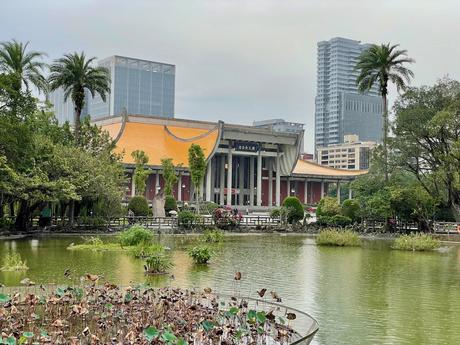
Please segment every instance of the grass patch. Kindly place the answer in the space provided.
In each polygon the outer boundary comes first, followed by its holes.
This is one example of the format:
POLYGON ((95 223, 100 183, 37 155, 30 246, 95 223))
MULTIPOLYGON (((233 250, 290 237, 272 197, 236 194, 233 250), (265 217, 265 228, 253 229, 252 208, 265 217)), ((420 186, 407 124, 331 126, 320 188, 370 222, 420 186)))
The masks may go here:
POLYGON ((144 259, 154 255, 159 252, 165 252, 166 248, 162 245, 158 243, 150 244, 142 243, 138 245, 130 248, 130 254, 134 256, 135 258, 139 258, 144 259))
POLYGON ((196 264, 204 264, 208 263, 211 258, 213 254, 213 251, 209 246, 205 245, 200 245, 192 247, 188 250, 188 254, 193 260, 196 264))
POLYGON ((158 251, 152 254, 146 258, 146 262, 144 267, 145 273, 150 274, 164 274, 168 272, 174 265, 172 261, 171 256, 163 250, 164 251, 158 251))
POLYGON ((361 246, 361 241, 357 233, 353 231, 349 230, 327 229, 321 231, 318 235, 316 239, 316 244, 324 246, 361 246))
POLYGON ((411 251, 428 251, 436 249, 440 247, 440 241, 434 238, 430 234, 414 233, 407 235, 402 235, 395 240, 392 247, 393 249, 411 251))
POLYGON ((1 266, 0 271, 15 271, 28 270, 28 267, 25 260, 23 261, 20 255, 21 254, 14 252, 16 253, 8 253, 4 256, 2 261, 3 263, 2 268, 1 266))
POLYGON ((208 229, 203 232, 202 241, 206 243, 219 243, 223 242, 225 236, 223 231, 216 229, 212 229, 210 230, 208 229))
POLYGON ((101 238, 96 236, 84 237, 84 243, 76 245, 72 244, 66 249, 73 250, 79 250, 102 251, 120 251, 128 249, 123 247, 119 243, 113 242, 103 242, 101 238))
POLYGON ((154 235, 153 232, 140 225, 134 225, 123 232, 119 233, 117 237, 119 242, 122 246, 134 246, 138 245, 142 243, 150 243, 153 239, 154 235))

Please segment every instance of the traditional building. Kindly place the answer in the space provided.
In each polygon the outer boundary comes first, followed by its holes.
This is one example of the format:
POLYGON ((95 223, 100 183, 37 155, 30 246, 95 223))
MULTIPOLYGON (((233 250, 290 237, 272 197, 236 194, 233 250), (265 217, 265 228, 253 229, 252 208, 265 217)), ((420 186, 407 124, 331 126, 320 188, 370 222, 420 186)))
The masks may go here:
POLYGON ((320 166, 314 163, 298 159, 300 147, 304 133, 286 133, 273 131, 269 129, 218 122, 209 122, 136 115, 131 115, 101 119, 96 122, 116 140, 116 152, 123 154, 123 163, 126 167, 130 182, 127 188, 127 198, 134 195, 134 181, 131 177, 135 164, 131 154, 134 150, 143 150, 149 157, 148 167, 152 172, 147 181, 146 196, 150 201, 162 189, 164 184, 162 176, 161 159, 170 157, 178 168, 179 180, 174 190, 174 195, 178 201, 190 201, 194 194, 188 170, 188 150, 192 143, 200 145, 204 151, 207 162, 207 171, 203 182, 202 199, 224 205, 228 205, 255 209, 279 206, 287 195, 296 195, 304 203, 315 204, 325 194, 329 183, 347 183, 365 171, 346 171, 320 166))

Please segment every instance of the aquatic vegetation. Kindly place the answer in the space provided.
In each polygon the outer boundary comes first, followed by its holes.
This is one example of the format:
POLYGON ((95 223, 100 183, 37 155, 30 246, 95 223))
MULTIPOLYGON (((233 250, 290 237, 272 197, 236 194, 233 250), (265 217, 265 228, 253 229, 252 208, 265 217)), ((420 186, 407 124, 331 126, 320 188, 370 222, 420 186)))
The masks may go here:
POLYGON ((11 252, 13 253, 8 253, 3 257, 2 264, 0 271, 15 271, 28 270, 28 267, 26 261, 23 261, 19 253, 15 252, 11 252))
POLYGON ((146 258, 146 262, 144 267, 145 273, 150 274, 164 274, 168 272, 174 265, 170 255, 164 251, 159 251, 152 253, 146 258))
POLYGON ((147 243, 151 242, 154 236, 153 232, 140 225, 134 225, 128 229, 123 231, 124 232, 119 233, 117 237, 119 242, 123 246, 133 246, 137 245, 141 243, 147 243))
POLYGON ((210 246, 204 245, 198 245, 193 247, 188 250, 188 254, 193 260, 196 264, 204 264, 208 263, 211 258, 212 257, 214 252, 213 251, 210 246))
POLYGON ((96 237, 90 237, 89 239, 85 239, 85 242, 81 244, 71 244, 66 248, 69 250, 81 250, 102 251, 121 251, 129 249, 127 248, 123 248, 119 243, 113 242, 103 242, 100 238, 96 237))
POLYGON ((96 236, 89 236, 84 238, 85 243, 88 244, 96 246, 103 245, 104 243, 100 237, 96 236))
POLYGON ((432 236, 428 234, 417 233, 413 233, 408 235, 402 235, 395 240, 392 247, 393 249, 411 251, 428 251, 436 249, 440 247, 440 241, 432 236))
POLYGON ((207 287, 202 292, 176 288, 154 289, 144 284, 122 288, 108 282, 102 285, 95 285, 95 282, 82 278, 88 285, 49 287, 41 286, 40 289, 31 290, 16 288, 9 293, 0 292, 0 323, 2 344, 32 344, 36 343, 65 344, 172 344, 176 345, 195 344, 257 344, 286 345, 300 338, 292 327, 292 323, 298 316, 294 313, 266 302, 260 303, 247 298, 220 296, 207 287))
POLYGON ((224 241, 224 236, 225 236, 223 231, 216 229, 206 229, 203 233, 202 240, 203 242, 210 243, 220 243, 224 241))
POLYGON ((361 246, 361 241, 357 233, 353 231, 349 230, 343 230, 331 228, 327 229, 321 231, 316 238, 316 244, 326 246, 361 246))
POLYGON ((135 258, 139 258, 144 259, 155 254, 159 252, 163 252, 167 249, 164 246, 158 243, 150 244, 144 243, 142 243, 130 248, 130 254, 134 256, 135 258))

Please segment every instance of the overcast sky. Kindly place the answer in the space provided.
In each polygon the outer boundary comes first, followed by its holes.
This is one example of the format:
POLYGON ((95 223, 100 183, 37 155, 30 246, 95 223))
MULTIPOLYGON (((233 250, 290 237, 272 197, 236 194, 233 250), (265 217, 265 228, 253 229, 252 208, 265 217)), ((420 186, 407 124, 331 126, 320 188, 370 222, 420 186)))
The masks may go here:
POLYGON ((316 89, 316 42, 338 36, 374 43, 388 42, 401 44, 416 61, 414 85, 431 84, 444 75, 459 79, 460 63, 460 47, 458 40, 460 29, 460 2, 445 0, 263 0, 156 1, 152 0, 110 1, 67 0, 41 1, 0 0, 0 41, 14 39, 31 42, 31 48, 47 52, 50 59, 58 58, 64 53, 83 50, 88 55, 102 58, 116 54, 176 64, 176 117, 250 124, 255 120, 279 118, 306 124, 306 151, 313 151, 314 119, 314 100, 316 89))

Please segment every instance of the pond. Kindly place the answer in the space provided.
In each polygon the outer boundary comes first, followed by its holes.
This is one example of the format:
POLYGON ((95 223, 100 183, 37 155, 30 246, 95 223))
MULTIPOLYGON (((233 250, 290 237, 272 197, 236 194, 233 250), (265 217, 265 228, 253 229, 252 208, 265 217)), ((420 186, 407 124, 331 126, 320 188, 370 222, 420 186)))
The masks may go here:
POLYGON ((20 280, 26 277, 38 283, 70 283, 64 276, 64 271, 70 268, 75 283, 84 273, 101 274, 112 282, 125 285, 135 282, 149 282, 157 286, 177 285, 183 287, 211 288, 215 291, 246 294, 257 298, 256 291, 262 288, 277 292, 285 304, 306 311, 319 322, 320 330, 312 343, 317 345, 360 344, 460 344, 460 335, 457 325, 460 320, 460 246, 448 245, 439 252, 419 253, 394 251, 389 248, 391 242, 384 240, 373 240, 365 241, 363 248, 333 248, 317 247, 313 238, 306 235, 235 235, 227 236, 223 245, 209 266, 194 266, 184 250, 193 240, 193 236, 161 236, 161 242, 171 248, 175 265, 171 272, 174 276, 167 275, 146 277, 143 272, 143 262, 120 252, 102 252, 72 251, 65 249, 69 244, 83 242, 79 236, 41 237, 13 240, 3 240, 0 244, 0 256, 11 250, 18 251, 27 262, 30 269, 25 272, 0 272, 0 283, 7 285, 19 285, 20 280), (242 280, 238 283, 233 278, 236 271, 242 272, 242 280))

